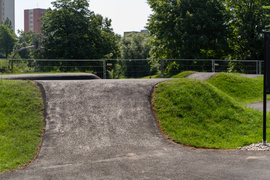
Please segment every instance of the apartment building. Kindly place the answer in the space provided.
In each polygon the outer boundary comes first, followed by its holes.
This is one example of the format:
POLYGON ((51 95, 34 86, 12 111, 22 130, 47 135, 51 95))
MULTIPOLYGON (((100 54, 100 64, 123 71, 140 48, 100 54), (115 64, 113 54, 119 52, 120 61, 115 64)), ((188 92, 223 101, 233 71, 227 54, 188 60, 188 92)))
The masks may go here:
POLYGON ((4 21, 8 18, 11 22, 13 27, 13 31, 15 32, 15 0, 0 0, 0 21, 4 21))
POLYGON ((24 10, 24 31, 27 32, 32 31, 38 33, 38 34, 42 32, 41 31, 42 22, 38 20, 42 17, 42 16, 46 9, 43 9, 38 8, 34 9, 30 9, 24 10))

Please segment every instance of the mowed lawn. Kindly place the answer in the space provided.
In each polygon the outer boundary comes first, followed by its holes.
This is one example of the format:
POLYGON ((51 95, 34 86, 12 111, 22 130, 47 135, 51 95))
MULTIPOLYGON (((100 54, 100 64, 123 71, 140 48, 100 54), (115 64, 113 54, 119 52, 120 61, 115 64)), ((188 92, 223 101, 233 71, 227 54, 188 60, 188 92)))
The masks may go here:
POLYGON ((0 79, 0 145, 0 173, 3 172, 18 168, 27 164, 36 156, 38 149, 40 145, 43 132, 44 122, 43 113, 44 109, 42 96, 39 87, 31 81, 4 80, 0 79))
MULTIPOLYGON (((153 96, 153 104, 158 120, 163 131, 176 142, 187 145, 204 148, 213 148, 228 149, 235 148, 254 143, 261 142, 262 138, 262 112, 245 107, 244 104, 260 101, 262 100, 263 77, 253 79, 242 77, 238 74, 220 73, 211 78, 206 82, 190 79, 181 79, 164 82, 159 84, 155 89, 153 96)), ((267 130, 269 136, 269 127, 267 130)))

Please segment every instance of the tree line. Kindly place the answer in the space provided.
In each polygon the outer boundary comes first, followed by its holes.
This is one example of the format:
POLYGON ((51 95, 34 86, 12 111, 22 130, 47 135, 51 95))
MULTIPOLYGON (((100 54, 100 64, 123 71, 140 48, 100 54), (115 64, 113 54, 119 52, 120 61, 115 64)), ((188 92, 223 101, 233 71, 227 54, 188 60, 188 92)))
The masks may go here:
MULTIPOLYGON (((53 8, 49 8, 45 13, 40 20, 43 23, 41 36, 32 32, 26 33, 20 30, 18 38, 11 30, 11 24, 8 20, 0 25, 0 56, 7 58, 19 48, 35 44, 44 47, 43 51, 36 50, 32 51, 27 50, 20 52, 16 58, 57 59, 117 59, 119 58, 128 59, 203 59, 258 60, 263 59, 263 32, 269 31, 270 25, 270 4, 269 0, 163 0, 146 0, 153 12, 148 19, 147 28, 151 34, 132 34, 122 37, 114 33, 111 24, 111 19, 105 18, 101 15, 95 13, 89 9, 89 2, 86 0, 57 0, 52 2, 53 8)), ((115 63, 111 69, 111 76, 118 77, 122 74, 124 76, 136 76, 149 74, 149 72, 156 72, 154 65, 146 62, 127 61, 123 64, 115 63), (131 70, 137 67, 145 67, 145 69, 131 70)), ((179 68, 180 65, 175 62, 165 62, 165 68, 168 72, 172 68, 179 68)), ((53 62, 55 66, 61 62, 53 62)))
POLYGON ((266 0, 182 0, 147 0, 154 13, 151 16, 148 25, 150 31, 153 38, 153 44, 155 48, 153 56, 161 58, 176 58, 199 59, 207 58, 224 59, 231 59, 254 60, 263 59, 263 32, 269 31, 270 25, 270 2, 266 0))

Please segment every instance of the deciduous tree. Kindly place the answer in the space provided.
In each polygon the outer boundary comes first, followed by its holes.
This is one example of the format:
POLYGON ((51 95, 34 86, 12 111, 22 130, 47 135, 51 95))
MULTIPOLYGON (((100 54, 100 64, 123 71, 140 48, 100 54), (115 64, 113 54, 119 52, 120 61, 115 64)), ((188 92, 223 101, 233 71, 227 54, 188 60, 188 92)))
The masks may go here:
POLYGON ((233 32, 230 38, 230 46, 233 51, 231 57, 232 59, 257 60, 263 59, 263 48, 264 44, 263 37, 263 32, 269 31, 270 27, 269 28, 270 22, 270 0, 226 0, 227 9, 231 15, 231 19, 229 23, 230 27, 233 32))
MULTIPOLYGON (((148 34, 144 33, 132 33, 125 36, 124 36, 121 42, 121 48, 122 58, 125 59, 145 59, 149 58, 149 53, 151 48, 149 42, 150 44, 150 37, 148 34)), ((124 65, 126 66, 125 75, 127 77, 141 77, 150 75, 149 73, 151 68, 147 61, 139 60, 141 61, 132 60, 134 61, 126 61, 124 65)))
POLYGON ((5 55, 6 59, 8 56, 12 51, 16 41, 16 37, 17 38, 14 32, 6 25, 0 25, 0 52, 1 52, 5 55))
MULTIPOLYGON (((21 48, 34 45, 36 43, 34 42, 38 40, 36 37, 39 35, 32 31, 25 33, 27 32, 21 31, 19 29, 18 34, 19 34, 18 39, 14 46, 13 51, 15 52, 21 48)), ((21 58, 25 59, 34 58, 31 53, 33 50, 32 48, 31 52, 29 49, 25 49, 27 50, 20 51, 19 54, 21 58)))
POLYGON ((112 53, 116 55, 118 52, 115 34, 113 32, 111 28, 111 20, 104 18, 100 15, 96 15, 87 8, 89 8, 89 4, 87 0, 57 0, 52 2, 54 9, 49 8, 45 13, 41 19, 43 23, 42 30, 43 34, 45 37, 43 44, 45 48, 45 57, 51 59, 49 58, 70 59, 84 59, 88 58, 90 59, 101 58, 108 54, 112 53))
POLYGON ((158 58, 187 58, 191 59, 202 58, 222 58, 227 55, 228 45, 227 41, 228 29, 226 22, 228 21, 224 4, 218 0, 147 0, 154 13, 150 17, 148 24, 148 28, 154 40, 153 43, 154 48, 153 51, 154 52, 153 57, 158 58))

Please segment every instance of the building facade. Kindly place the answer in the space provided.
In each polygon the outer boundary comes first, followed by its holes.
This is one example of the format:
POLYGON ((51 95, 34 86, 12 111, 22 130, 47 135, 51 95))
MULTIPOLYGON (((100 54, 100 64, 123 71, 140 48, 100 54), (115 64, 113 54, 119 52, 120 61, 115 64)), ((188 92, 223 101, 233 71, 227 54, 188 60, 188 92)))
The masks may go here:
POLYGON ((139 31, 132 31, 124 32, 124 36, 126 36, 128 34, 140 34, 144 33, 149 34, 149 30, 143 30, 139 31))
POLYGON ((38 33, 38 34, 41 33, 41 29, 42 23, 39 19, 40 19, 46 10, 47 9, 42 9, 39 8, 35 9, 30 9, 24 10, 24 31, 27 32, 32 31, 38 33))
POLYGON ((13 29, 14 33, 15 31, 15 0, 0 0, 0 21, 5 21, 7 18, 11 21, 13 29))

